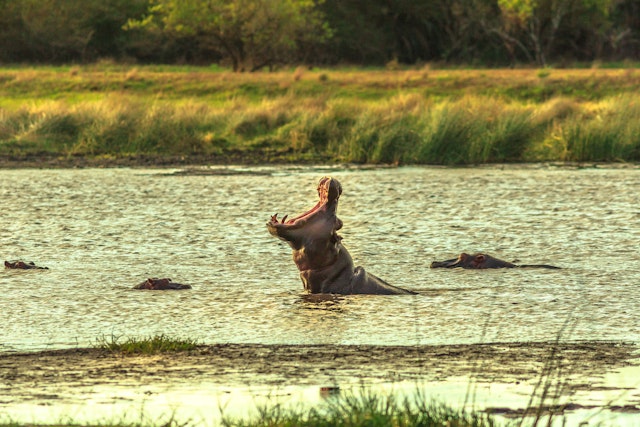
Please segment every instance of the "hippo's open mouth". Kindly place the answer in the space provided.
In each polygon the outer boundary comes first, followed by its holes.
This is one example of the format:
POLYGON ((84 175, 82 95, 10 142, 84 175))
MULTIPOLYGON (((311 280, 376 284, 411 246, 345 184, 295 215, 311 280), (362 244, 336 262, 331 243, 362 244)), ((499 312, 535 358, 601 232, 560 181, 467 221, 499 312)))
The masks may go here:
POLYGON ((460 258, 453 258, 455 259, 451 259, 443 261, 433 261, 430 266, 430 268, 454 268, 460 266, 461 266, 460 258))
POLYGON ((288 219, 288 215, 285 215, 280 221, 277 217, 277 213, 271 217, 270 224, 275 225, 284 226, 292 228, 302 227, 318 212, 326 210, 327 206, 336 204, 342 192, 341 186, 339 182, 329 177, 325 177, 320 180, 317 188, 319 199, 318 203, 309 210, 295 217, 288 219))

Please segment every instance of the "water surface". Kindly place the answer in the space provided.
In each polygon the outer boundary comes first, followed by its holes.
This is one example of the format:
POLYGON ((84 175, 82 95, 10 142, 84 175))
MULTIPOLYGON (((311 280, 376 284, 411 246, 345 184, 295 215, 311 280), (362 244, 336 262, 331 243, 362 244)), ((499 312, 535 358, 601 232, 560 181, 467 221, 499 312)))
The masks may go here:
POLYGON ((560 333, 564 339, 640 341, 638 326, 640 307, 640 171, 637 167, 576 169, 539 166, 466 168, 405 167, 392 169, 266 168, 227 168, 225 174, 172 174, 170 169, 0 170, 1 203, 0 258, 25 259, 50 268, 46 271, 0 271, 0 352, 88 346, 100 337, 140 337, 163 334, 194 338, 204 343, 428 344, 554 340, 560 333), (350 296, 333 301, 315 302, 306 300, 288 245, 268 235, 265 224, 272 214, 299 214, 317 202, 315 187, 322 175, 338 177, 344 190, 337 213, 345 224, 341 234, 356 263, 391 283, 418 292, 417 296, 350 296), (487 271, 428 269, 431 261, 451 258, 462 252, 484 251, 512 262, 560 265, 561 270, 514 269, 487 271), (149 277, 165 277, 194 286, 191 291, 171 292, 133 291, 131 287, 149 277))

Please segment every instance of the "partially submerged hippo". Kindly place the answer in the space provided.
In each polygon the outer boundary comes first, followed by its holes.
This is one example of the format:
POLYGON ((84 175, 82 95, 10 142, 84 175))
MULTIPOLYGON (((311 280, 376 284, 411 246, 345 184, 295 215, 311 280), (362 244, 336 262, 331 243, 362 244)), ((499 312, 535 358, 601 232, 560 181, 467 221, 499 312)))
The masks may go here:
POLYGON ((43 267, 37 266, 32 262, 26 262, 19 260, 15 260, 17 261, 4 261, 5 268, 10 269, 48 269, 48 267, 43 267))
POLYGON ((173 281, 169 278, 148 278, 147 280, 133 287, 133 289, 154 290, 177 290, 190 289, 193 288, 189 285, 171 282, 173 281))
POLYGON ((471 255, 465 253, 461 253, 458 258, 442 261, 441 262, 435 261, 431 264, 430 268, 454 268, 458 267, 468 269, 483 269, 506 268, 525 268, 527 267, 536 268, 559 269, 560 267, 542 264, 532 265, 519 265, 498 259, 490 255, 482 253, 478 253, 471 255))
POLYGON ((320 200, 312 209, 294 218, 288 220, 286 215, 279 221, 276 213, 267 224, 268 231, 273 235, 289 243, 293 250, 293 259, 298 268, 305 289, 314 294, 385 294, 389 295, 400 294, 415 294, 413 292, 393 286, 381 279, 367 272, 361 267, 355 267, 350 254, 341 243, 342 238, 337 233, 344 223, 335 215, 342 189, 338 180, 328 177, 320 179, 317 189, 320 200))

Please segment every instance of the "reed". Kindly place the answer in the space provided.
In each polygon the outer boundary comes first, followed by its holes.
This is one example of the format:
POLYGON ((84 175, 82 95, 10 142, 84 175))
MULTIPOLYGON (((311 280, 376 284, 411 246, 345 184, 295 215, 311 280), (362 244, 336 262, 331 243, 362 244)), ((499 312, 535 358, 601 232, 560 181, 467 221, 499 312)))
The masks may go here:
POLYGON ((590 109, 579 115, 574 115, 563 127, 561 136, 565 149, 564 160, 575 161, 609 161, 640 160, 640 104, 633 96, 623 96, 600 102, 590 109))
POLYGON ((494 100, 485 100, 482 105, 476 103, 483 100, 475 99, 473 106, 474 116, 472 120, 475 124, 470 140, 467 161, 471 163, 493 163, 522 161, 527 150, 541 134, 541 126, 533 120, 533 108, 527 105, 506 103, 494 100))
POLYGON ((356 115, 352 117, 353 125, 340 144, 335 143, 333 155, 346 161, 365 163, 413 163, 415 152, 423 137, 424 125, 423 113, 429 108, 430 104, 424 97, 416 94, 401 94, 382 102, 373 102, 365 104, 365 108, 356 115))
POLYGON ((458 102, 446 102, 429 112, 425 137, 417 153, 416 162, 434 164, 462 164, 468 162, 469 145, 474 134, 479 128, 479 123, 471 120, 471 114, 458 102))
POLYGON ((297 152, 309 151, 317 155, 328 153, 336 159, 343 159, 349 157, 344 144, 351 132, 364 108, 359 104, 351 101, 335 100, 315 108, 305 109, 296 121, 282 131, 281 136, 286 140, 290 141, 291 148, 297 152))

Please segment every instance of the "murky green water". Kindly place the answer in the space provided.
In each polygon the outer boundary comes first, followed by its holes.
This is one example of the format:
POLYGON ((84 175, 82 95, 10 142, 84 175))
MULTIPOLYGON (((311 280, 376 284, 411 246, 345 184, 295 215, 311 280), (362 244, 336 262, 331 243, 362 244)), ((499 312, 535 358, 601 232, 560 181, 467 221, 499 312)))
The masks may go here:
POLYGON ((0 271, 0 352, 84 346, 103 336, 146 336, 159 333, 194 338, 206 343, 239 343, 428 344, 550 340, 562 332, 564 339, 640 341, 638 325, 640 306, 640 168, 571 169, 537 166, 455 169, 410 167, 394 169, 355 170, 312 168, 284 168, 228 169, 234 174, 169 175, 167 170, 115 169, 59 170, 0 170, 1 207, 0 258, 25 259, 50 268, 46 271, 0 271), (420 293, 415 296, 351 296, 335 302, 312 303, 302 298, 303 290, 288 246, 267 233, 265 224, 272 214, 296 214, 311 207, 317 200, 315 186, 320 177, 330 174, 340 180, 344 189, 338 212, 344 223, 342 236, 356 263, 391 283, 420 293), (517 270, 478 271, 429 269, 430 262, 454 257, 460 252, 484 251, 507 260, 563 266, 562 270, 517 270), (165 277, 194 286, 189 292, 137 292, 130 288, 148 277, 165 277))

